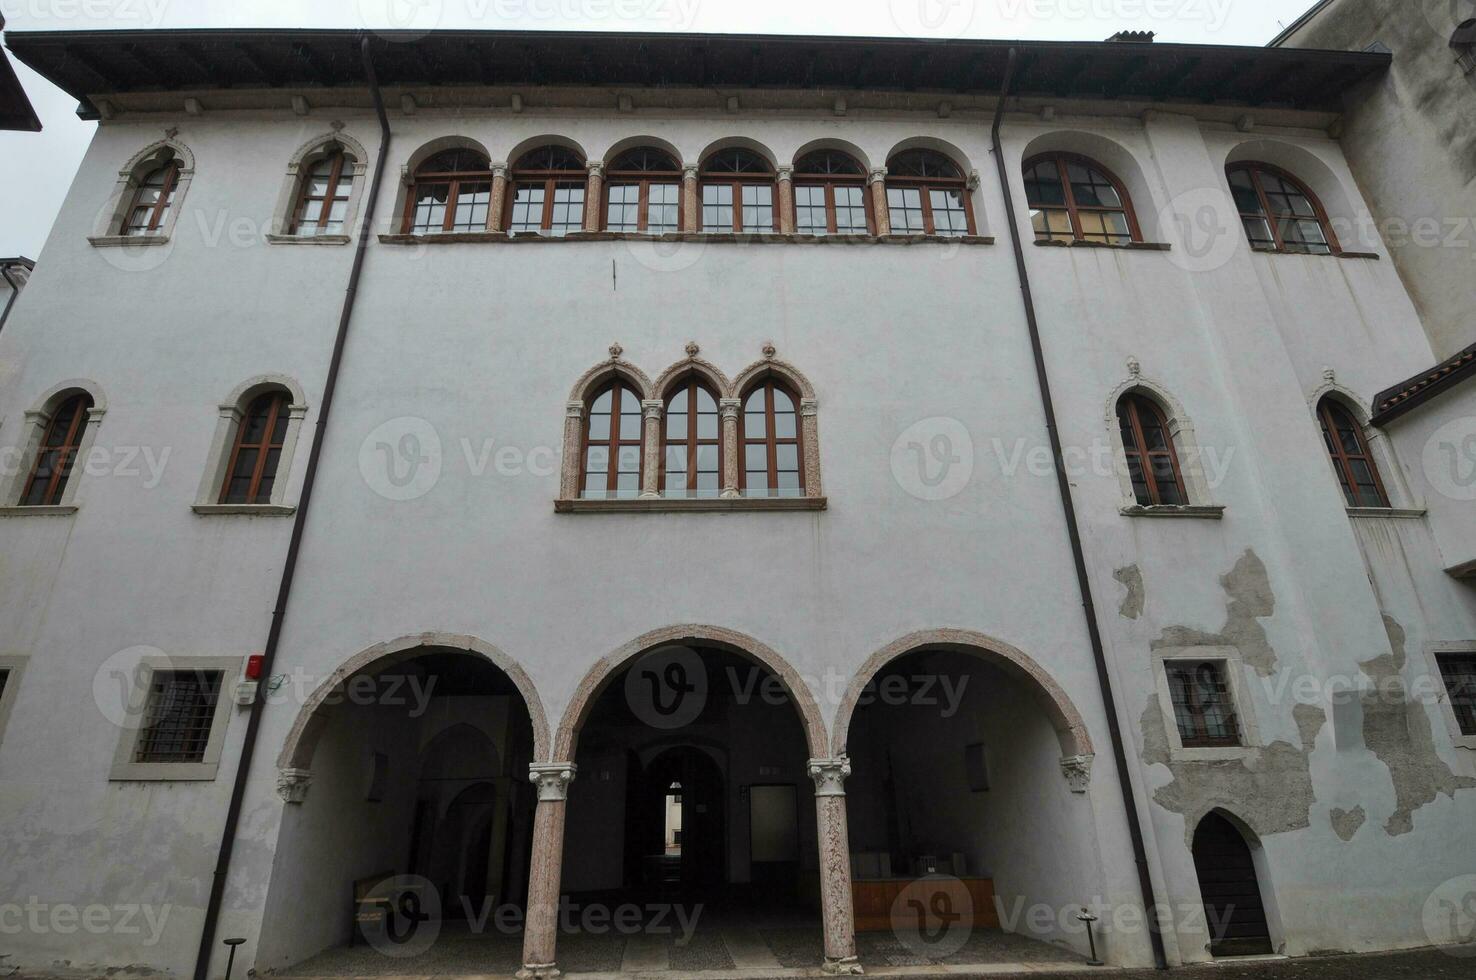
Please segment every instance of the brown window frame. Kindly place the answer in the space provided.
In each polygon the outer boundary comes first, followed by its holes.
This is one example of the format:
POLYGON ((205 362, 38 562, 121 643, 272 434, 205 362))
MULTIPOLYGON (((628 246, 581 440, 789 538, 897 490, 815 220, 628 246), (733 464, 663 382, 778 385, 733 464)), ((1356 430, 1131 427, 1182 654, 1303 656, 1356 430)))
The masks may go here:
POLYGON ((454 232, 456 209, 462 185, 487 184, 490 220, 491 192, 494 179, 490 163, 479 151, 466 147, 452 147, 430 156, 418 166, 407 192, 403 226, 403 234, 433 234, 454 232), (439 184, 448 185, 445 213, 440 231, 431 230, 422 232, 414 232, 415 216, 419 190, 424 187, 439 184), (423 167, 451 152, 465 152, 473 154, 487 163, 487 169, 438 172, 426 172, 423 167))
POLYGON ((676 228, 662 234, 680 232, 684 226, 686 207, 685 196, 682 192, 683 173, 678 162, 670 153, 655 147, 642 146, 623 151, 614 163, 619 163, 635 152, 658 153, 677 166, 675 170, 631 170, 612 166, 606 173, 601 202, 601 230, 609 230, 610 193, 613 186, 637 184, 639 188, 639 196, 637 208, 637 233, 647 234, 649 227, 650 188, 652 184, 676 184, 678 191, 678 214, 676 228))
MULTIPOLYGON (((1276 247, 1272 250, 1251 242, 1252 248, 1259 251, 1272 251, 1288 254, 1322 254, 1303 249, 1287 247, 1281 233, 1281 221, 1285 219, 1306 220, 1307 216, 1273 210, 1260 178, 1261 173, 1269 173, 1292 185, 1307 199, 1321 228, 1331 255, 1342 255, 1342 249, 1323 205, 1318 197, 1303 181, 1284 169, 1258 161, 1242 161, 1226 167, 1227 187, 1231 174, 1243 171, 1248 173, 1263 210, 1260 214, 1240 211, 1237 204, 1236 210, 1241 222, 1243 235, 1245 219, 1250 218, 1264 221, 1269 229, 1276 247)), ((1232 202, 1235 195, 1231 187, 1232 202)))
POLYGON ((552 235, 556 190, 560 185, 581 187, 578 220, 574 227, 559 231, 560 236, 579 233, 585 229, 585 216, 588 203, 589 176, 586 162, 572 149, 556 144, 549 144, 531 149, 522 155, 511 170, 503 210, 503 226, 511 234, 537 234, 552 235), (512 226, 518 190, 525 187, 534 187, 543 185, 544 196, 539 226, 536 231, 525 229, 514 230, 512 226), (579 168, 553 169, 524 166, 530 157, 553 148, 567 153, 579 163, 579 168))
MULTIPOLYGON (((1176 488, 1180 499, 1186 503, 1189 499, 1167 414, 1155 400, 1137 391, 1130 391, 1119 399, 1117 406, 1119 425, 1124 421, 1124 411, 1132 432, 1135 446, 1123 445, 1128 458, 1136 457, 1149 492, 1149 501, 1136 500, 1141 506, 1163 506, 1163 493, 1153 466, 1154 457, 1166 457, 1170 460, 1176 488), (1163 432, 1166 449, 1150 451, 1144 433, 1140 411, 1144 408, 1151 412, 1163 432)), ((1135 499, 1138 490, 1134 487, 1135 499)))
POLYGON ((599 387, 587 400, 584 407, 579 465, 579 496, 584 499, 588 491, 588 454, 591 446, 605 446, 608 451, 606 474, 606 488, 602 497, 592 499, 631 499, 621 496, 618 488, 619 452, 624 447, 635 446, 639 451, 636 497, 644 491, 645 455, 645 415, 640 394, 633 385, 621 377, 616 377, 599 387), (601 440, 591 440, 592 407, 605 393, 613 391, 610 416, 611 422, 609 438, 601 440), (634 397, 640 409, 638 436, 634 439, 623 439, 620 434, 621 402, 622 393, 634 397))
POLYGON ((1376 461, 1372 454, 1366 433, 1356 414, 1334 397, 1326 395, 1319 403, 1317 410, 1324 437, 1324 443, 1339 479, 1348 507, 1372 507, 1391 508, 1391 504, 1376 461), (1367 464, 1380 500, 1377 504, 1360 503, 1357 498, 1357 483, 1353 466, 1354 460, 1361 460, 1367 464), (1360 453, 1349 453, 1337 436, 1338 428, 1335 412, 1341 412, 1346 418, 1359 446, 1360 453))
POLYGON ((1170 693, 1171 709, 1183 748, 1222 748, 1243 747, 1244 739, 1227 662, 1220 660, 1169 660, 1164 663, 1170 693), (1225 716, 1225 725, 1232 733, 1227 736, 1211 736, 1205 716, 1205 703, 1201 700, 1198 673, 1204 667, 1212 667, 1225 716), (1187 735, 1179 717, 1180 705, 1187 709, 1195 729, 1187 735), (1189 682, 1181 688, 1176 681, 1175 673, 1189 673, 1189 682), (1174 698, 1182 691, 1189 699, 1183 703, 1174 698))
POLYGON ((270 494, 267 500, 260 500, 261 484, 266 475, 266 463, 273 449, 278 452, 277 463, 271 474, 274 490, 286 437, 284 432, 283 442, 276 442, 273 437, 278 421, 285 417, 290 418, 290 394, 284 391, 272 390, 256 396, 247 406, 237 427, 217 502, 222 505, 251 506, 270 503, 270 494), (244 502, 228 500, 241 453, 246 450, 255 450, 257 454, 244 502), (245 438, 249 422, 256 408, 270 398, 260 443, 246 443, 245 438))
MULTIPOLYGON (((824 192, 824 205, 826 216, 826 235, 840 234, 835 196, 835 189, 840 186, 861 188, 865 220, 865 234, 873 236, 876 232, 876 223, 871 195, 867 193, 867 173, 858 160, 844 151, 820 149, 806 154, 797 160, 792 180, 792 186, 795 192, 796 232, 802 234, 820 234, 814 231, 800 228, 798 219, 799 205, 797 192, 802 188, 822 188, 824 192), (845 159, 855 166, 855 172, 819 172, 800 169, 800 165, 822 154, 831 154, 845 159)), ((848 230, 845 234, 861 234, 854 230, 848 230)))
POLYGON ((1436 659, 1446 690, 1449 703, 1462 735, 1467 737, 1476 736, 1476 651, 1455 653, 1436 654, 1436 659), (1451 669, 1458 665, 1466 669, 1451 669), (1465 678, 1458 682, 1455 678, 1465 678))
POLYGON ((60 504, 71 476, 94 402, 91 396, 83 391, 62 400, 51 414, 43 431, 36 455, 19 499, 19 506, 56 506, 60 504), (76 408, 68 422, 60 442, 53 442, 67 408, 75 404, 76 408), (37 483, 41 478, 47 482, 41 498, 35 502, 29 500, 37 483), (49 455, 55 453, 56 460, 43 475, 43 466, 49 455))
POLYGON ((697 485, 697 459, 699 446, 716 446, 718 484, 710 493, 716 498, 722 491, 724 464, 724 453, 722 429, 721 400, 711 386, 697 376, 693 375, 677 382, 670 390, 664 402, 659 459, 658 485, 665 496, 669 492, 666 485, 668 446, 685 445, 687 457, 686 479, 680 495, 691 497, 699 493, 697 485), (711 438, 699 438, 698 392, 701 388, 712 400, 717 423, 716 435, 711 438), (671 406, 678 397, 686 397, 687 434, 679 444, 671 441, 667 423, 671 406))
POLYGON ((705 188, 728 186, 732 189, 732 234, 757 234, 779 231, 781 226, 781 204, 778 186, 777 173, 772 165, 758 152, 741 147, 730 147, 710 154, 702 161, 698 176, 697 205, 701 210, 699 214, 699 231, 721 235, 727 232, 708 230, 705 220, 705 188), (772 228, 745 228, 743 222, 742 190, 743 186, 764 186, 770 189, 772 228), (709 165, 723 153, 735 149, 749 155, 766 167, 766 172, 709 171, 709 165))
MULTIPOLYGON (((352 194, 353 176, 351 169, 348 176, 347 191, 340 196, 339 189, 344 177, 344 170, 351 158, 341 146, 317 160, 302 174, 297 201, 289 234, 303 237, 303 228, 314 227, 320 231, 329 225, 333 204, 341 199, 346 205, 352 194), (321 197, 310 193, 316 168, 329 159, 333 160, 325 195, 321 197), (323 201, 323 206, 315 222, 304 224, 303 217, 311 201, 323 201)), ((345 232, 347 229, 347 214, 345 214, 345 232)))
POLYGON ((787 383, 772 374, 746 388, 740 400, 738 423, 738 488, 741 494, 750 489, 747 484, 747 449, 750 444, 766 446, 767 484, 766 492, 768 497, 795 496, 804 497, 806 490, 805 455, 802 400, 787 383), (778 484, 778 449, 779 445, 795 445, 798 485, 791 494, 781 493, 778 484), (747 431, 746 408, 750 397, 760 389, 765 390, 765 431, 763 439, 750 439, 747 431), (790 400, 794 407, 795 419, 795 437, 778 437, 774 395, 776 389, 782 391, 790 400))
POLYGON ((160 233, 159 229, 173 205, 173 201, 182 167, 178 158, 172 158, 167 162, 151 169, 143 175, 131 199, 129 207, 124 213, 120 233, 125 236, 141 237, 160 233), (132 222, 133 214, 138 208, 149 178, 161 171, 165 171, 165 177, 148 222, 141 231, 135 231, 132 222))
MULTIPOLYGON (((931 190, 959 191, 967 225, 966 236, 974 236, 978 233, 969 182, 961 167, 948 156, 938 151, 913 149, 894 154, 888 161, 885 189, 918 189, 924 225, 923 234, 931 236, 938 235, 932 209, 931 190), (922 152, 945 162, 959 176, 949 177, 940 175, 917 177, 894 174, 896 160, 906 154, 922 152)), ((892 223, 892 234, 916 234, 907 230, 898 231, 897 223, 892 223)), ((947 237, 961 237, 950 231, 947 237)))
MULTIPOLYGON (((1120 179, 1109 169, 1090 157, 1063 151, 1055 151, 1035 155, 1025 160, 1022 166, 1022 174, 1027 174, 1037 165, 1043 162, 1052 162, 1056 165, 1064 196, 1064 205, 1049 205, 1030 202, 1027 182, 1027 209, 1060 210, 1063 206, 1067 212, 1075 241, 1088 241, 1081 222, 1081 213, 1124 213, 1127 221, 1131 243, 1143 242, 1141 230, 1129 192, 1120 179), (1077 202, 1067 168, 1071 164, 1082 166, 1105 177, 1118 195, 1122 206, 1116 208, 1097 205, 1082 205, 1077 202)), ((1036 230, 1036 240, 1054 240, 1049 235, 1043 236, 1036 230)))

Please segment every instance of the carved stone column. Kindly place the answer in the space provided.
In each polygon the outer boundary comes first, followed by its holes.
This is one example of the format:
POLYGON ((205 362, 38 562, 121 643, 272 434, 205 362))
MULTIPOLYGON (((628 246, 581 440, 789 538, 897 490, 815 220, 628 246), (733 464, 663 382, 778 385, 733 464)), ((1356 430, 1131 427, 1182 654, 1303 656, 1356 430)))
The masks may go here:
POLYGON ((641 496, 651 498, 660 497, 660 462, 663 403, 659 400, 643 400, 642 405, 644 420, 644 437, 642 443, 642 459, 641 496))
POLYGON ((522 969, 515 975, 522 980, 550 980, 560 975, 556 962, 563 842, 567 785, 575 777, 576 767, 572 762, 530 765, 530 780, 537 785, 538 791, 528 895, 522 969))
POLYGON ((877 236, 886 236, 892 233, 890 224, 889 207, 885 183, 887 171, 884 167, 871 170, 868 180, 872 201, 872 208, 877 236))
POLYGON ((499 232, 505 230, 504 221, 508 188, 508 165, 504 163, 492 164, 492 172, 493 176, 489 206, 488 231, 499 232))
POLYGON ((305 802, 312 776, 311 770, 300 768, 283 768, 278 770, 278 775, 276 789, 279 796, 285 803, 294 804, 300 804, 305 802))
POLYGON ((683 168, 682 188, 681 227, 682 232, 695 233, 701 230, 701 211, 698 180, 699 168, 695 166, 688 166, 683 168))
POLYGON ((827 974, 858 975, 864 972, 856 954, 852 887, 844 781, 852 771, 847 757, 809 760, 808 771, 815 784, 825 958, 823 969, 827 974))
POLYGON ((821 477, 818 431, 818 401, 812 398, 803 398, 800 405, 802 433, 803 464, 805 477, 805 496, 810 497, 819 497, 824 496, 821 477))
POLYGON ((597 232, 601 230, 601 217, 603 197, 603 179, 604 161, 588 161, 586 165, 588 170, 588 176, 585 200, 584 231, 589 232, 597 232))
POLYGON ((777 169, 777 185, 779 220, 779 231, 784 234, 795 234, 796 223, 795 202, 793 184, 793 167, 782 166, 777 169))
POLYGON ((583 416, 584 408, 582 403, 575 401, 566 403, 566 418, 564 434, 563 461, 561 473, 560 499, 573 499, 578 496, 580 475, 582 471, 583 416))
POLYGON ((719 405, 721 414, 722 478, 721 498, 738 498, 740 494, 738 487, 739 461, 738 423, 742 405, 741 399, 731 398, 722 398, 719 405))

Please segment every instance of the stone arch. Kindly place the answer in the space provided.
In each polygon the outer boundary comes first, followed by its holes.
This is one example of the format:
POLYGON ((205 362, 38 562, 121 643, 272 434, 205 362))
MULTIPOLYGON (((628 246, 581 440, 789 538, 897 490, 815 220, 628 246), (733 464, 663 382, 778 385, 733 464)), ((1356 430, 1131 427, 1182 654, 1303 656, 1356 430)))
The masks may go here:
MULTIPOLYGON (((84 394, 91 400, 77 444, 76 459, 87 460, 94 445, 98 429, 106 410, 106 398, 100 385, 89 379, 70 379, 52 386, 32 403, 32 407, 24 412, 24 424, 20 427, 19 441, 15 448, 20 452, 19 465, 12 466, 7 474, 0 474, 0 504, 17 504, 24 492, 33 466, 39 455, 46 430, 55 412, 70 398, 84 394)), ((72 506, 86 471, 84 467, 66 480, 59 504, 72 506)))
POLYGON ((270 388, 284 389, 289 393, 293 407, 305 408, 307 403, 303 387, 293 378, 283 374, 266 374, 253 377, 239 384, 221 403, 222 407, 230 406, 243 409, 255 396, 270 388))
POLYGON ((1322 383, 1308 395, 1308 405, 1315 431, 1320 437, 1322 425, 1320 411, 1324 400, 1331 399, 1348 411, 1359 427, 1372 455, 1377 474, 1392 507, 1404 507, 1417 510, 1424 506, 1410 486, 1388 434, 1370 423, 1372 415, 1369 403, 1350 388, 1325 375, 1322 383))
POLYGON ((1242 163, 1263 163, 1282 170, 1311 191, 1321 205, 1341 249, 1345 251, 1375 251, 1381 246, 1375 226, 1358 193, 1321 156, 1302 146, 1271 138, 1258 138, 1241 141, 1226 154, 1221 170, 1242 163))
POLYGON ((579 733, 595 703, 619 670, 641 654, 663 644, 690 643, 720 648, 755 661, 772 672, 784 686, 800 717, 811 757, 825 758, 828 741, 824 721, 817 701, 809 686, 787 661, 774 650, 751 636, 721 627, 689 624, 671 626, 649 632, 627 643, 595 664, 583 678, 566 708, 554 739, 552 760, 572 760, 576 750, 579 733))
POLYGON ((1101 134, 1075 130, 1059 130, 1038 136, 1027 144, 1010 179, 1021 181, 1020 200, 1024 202, 1023 171, 1025 162, 1038 155, 1052 152, 1071 153, 1096 163, 1111 176, 1120 182, 1128 197, 1128 204, 1144 240, 1152 242, 1164 240, 1160 211, 1144 170, 1136 154, 1121 143, 1101 134))
POLYGON ((1070 760, 1091 758, 1095 753, 1084 719, 1064 689, 1033 659, 1011 644, 978 632, 959 629, 933 629, 915 632, 897 639, 872 655, 854 677, 836 712, 832 735, 834 756, 839 757, 846 755, 849 726, 856 707, 867 684, 887 664, 905 655, 925 649, 936 649, 970 654, 1027 683, 1033 690, 1056 731, 1061 747, 1063 764, 1070 760))
POLYGON ((581 161, 589 161, 588 154, 580 144, 571 138, 554 134, 547 134, 527 138, 516 144, 508 153, 507 164, 510 168, 515 167, 520 159, 526 154, 541 147, 550 145, 557 146, 570 150, 576 154, 581 161))
POLYGON ((89 379, 80 378, 64 381, 52 386, 33 403, 28 414, 43 414, 48 416, 67 398, 79 392, 88 394, 92 401, 91 413, 99 417, 107 410, 106 398, 101 385, 89 379))
POLYGON ((1241 835, 1252 850, 1260 849, 1262 845, 1261 837, 1244 819, 1234 812, 1222 806, 1215 806, 1204 813, 1194 825, 1189 834, 1191 842, 1194 833, 1205 820, 1212 816, 1218 816, 1233 826, 1241 835))
POLYGON ((174 137, 170 137, 150 144, 136 153, 119 172, 119 177, 126 180, 131 180, 139 176, 146 169, 150 169, 163 163, 165 150, 172 152, 174 158, 180 160, 181 176, 193 174, 196 166, 194 154, 186 144, 174 137))
POLYGON ((467 149, 475 151, 491 161, 490 153, 484 144, 470 137, 459 135, 448 135, 435 138, 421 145, 411 153, 402 169, 402 184, 407 184, 411 182, 416 171, 425 161, 442 152, 453 149, 467 149))
POLYGON ((577 403, 582 406, 588 403, 601 386, 618 377, 634 387, 644 401, 658 397, 648 375, 632 363, 617 356, 609 359, 591 368, 583 374, 573 387, 568 400, 571 405, 577 403))
POLYGON ((954 143, 931 136, 914 136, 900 141, 888 151, 880 166, 888 166, 891 159, 899 154, 910 150, 923 149, 934 151, 948 157, 966 178, 972 179, 975 169, 968 155, 954 143))
POLYGON ((1117 412, 1121 399, 1130 394, 1138 394, 1155 403, 1164 414, 1168 424, 1169 436, 1178 460, 1190 504, 1200 506, 1211 505, 1211 489, 1193 422, 1181 403, 1168 386, 1139 372, 1134 361, 1131 376, 1113 389, 1105 405, 1104 422, 1110 442, 1114 450, 1114 459, 1124 503, 1137 504, 1130 476, 1126 466, 1126 449, 1123 443, 1117 412))
POLYGON ((735 397, 741 398, 746 390, 756 382, 771 375, 779 377, 796 390, 802 399, 815 399, 816 395, 814 387, 806 376, 790 363, 766 356, 748 366, 734 378, 731 386, 735 397))
POLYGON ((652 136, 632 136, 620 139, 606 150, 602 159, 607 166, 621 154, 627 151, 640 147, 651 147, 667 153, 676 161, 679 170, 686 164, 682 152, 672 143, 668 140, 652 136))
POLYGON ((543 758, 548 750, 550 736, 546 713, 535 685, 520 665, 497 647, 473 636, 458 634, 427 632, 407 635, 364 649, 344 662, 307 697, 285 739, 277 761, 279 770, 310 771, 313 756, 323 729, 324 719, 318 710, 329 696, 349 679, 371 667, 383 669, 436 649, 455 651, 478 655, 503 672, 519 691, 529 716, 533 739, 534 758, 543 758))
POLYGON ((173 136, 152 143, 135 153, 118 173, 116 182, 107 201, 97 215, 91 241, 96 245, 136 243, 136 238, 131 239, 123 235, 123 230, 141 182, 147 175, 170 159, 178 160, 179 172, 174 186, 173 201, 157 231, 157 237, 166 240, 171 236, 187 196, 196 168, 195 154, 187 145, 173 136))
POLYGON ((664 401, 675 384, 691 375, 696 375, 705 381, 719 399, 736 397, 732 383, 722 371, 710 362, 697 356, 692 356, 669 367, 655 380, 652 387, 653 397, 664 401))
POLYGON ((862 148, 849 141, 837 138, 826 137, 809 141, 798 148, 793 155, 791 165, 797 164, 799 160, 809 153, 821 150, 835 150, 853 157, 861 167, 863 176, 868 175, 875 166, 862 148))
POLYGON ((696 160, 701 167, 711 155, 722 150, 736 147, 752 151, 767 161, 773 172, 777 173, 780 164, 778 158, 768 146, 752 138, 743 136, 728 136, 712 142, 703 149, 696 160))
POLYGON ((353 137, 341 131, 331 131, 319 135, 305 142, 294 152, 289 161, 288 174, 295 177, 304 166, 314 162, 336 144, 342 147, 346 155, 354 161, 354 176, 360 176, 367 170, 368 153, 362 143, 353 137))

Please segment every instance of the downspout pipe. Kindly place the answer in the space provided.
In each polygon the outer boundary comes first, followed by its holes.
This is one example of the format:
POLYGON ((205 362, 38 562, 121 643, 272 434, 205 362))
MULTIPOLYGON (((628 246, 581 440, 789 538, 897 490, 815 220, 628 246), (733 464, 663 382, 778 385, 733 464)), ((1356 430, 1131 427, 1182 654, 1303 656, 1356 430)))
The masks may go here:
POLYGON ((1078 520, 1065 463, 1026 261, 1008 173, 1002 150, 1000 131, 1006 102, 1010 94, 1018 60, 1017 48, 1009 49, 1007 66, 993 121, 990 139, 1005 203, 1005 223, 1009 228, 1033 356, 1036 376, 1055 467, 1055 473, 1103 703, 1133 850, 1156 967, 1167 970, 1168 964, 1157 913, 1158 905, 1151 876, 1137 802, 1128 767, 1128 759, 1094 602, 1078 520))
POLYGON ((4 310, 0 314, 0 330, 2 330, 19 295, 22 286, 12 278, 12 270, 13 266, 9 263, 0 264, 0 273, 10 287, 12 293, 6 303, 4 310))
MULTIPOLYGON (((361 38, 361 58, 381 130, 380 145, 360 229, 350 276, 341 310, 310 453, 262 661, 261 677, 270 679, 279 644, 326 437, 346 340, 354 309, 391 141, 390 128, 370 51, 369 37, 364 34, 361 38)), ((195 980, 206 980, 245 792, 265 704, 265 688, 259 685, 253 702, 223 830, 193 974, 195 980)))

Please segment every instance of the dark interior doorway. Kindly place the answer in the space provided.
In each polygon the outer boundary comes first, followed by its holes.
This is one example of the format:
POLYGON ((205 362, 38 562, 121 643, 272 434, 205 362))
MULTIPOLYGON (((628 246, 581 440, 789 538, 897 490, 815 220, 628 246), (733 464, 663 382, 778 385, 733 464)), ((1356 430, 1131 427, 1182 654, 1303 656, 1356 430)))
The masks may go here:
POLYGON ((1251 850, 1240 830, 1222 815, 1212 812, 1202 820, 1195 832, 1193 843, 1193 855, 1211 938, 1210 951, 1216 957, 1271 954, 1273 950, 1267 918, 1251 850))

